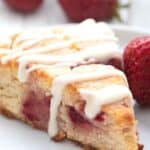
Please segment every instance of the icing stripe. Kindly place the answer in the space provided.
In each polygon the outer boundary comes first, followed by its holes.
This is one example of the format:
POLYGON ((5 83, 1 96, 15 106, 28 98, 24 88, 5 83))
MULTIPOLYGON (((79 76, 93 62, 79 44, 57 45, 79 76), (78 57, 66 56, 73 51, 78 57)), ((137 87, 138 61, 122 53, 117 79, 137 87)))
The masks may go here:
POLYGON ((112 43, 105 43, 87 48, 86 48, 81 51, 75 53, 62 56, 53 56, 41 54, 29 55, 24 56, 20 57, 18 61, 19 63, 18 79, 22 82, 25 82, 27 78, 25 75, 26 66, 30 63, 45 64, 61 64, 70 66, 73 65, 80 63, 82 64, 83 63, 88 59, 93 59, 101 62, 102 63, 106 63, 109 59, 114 58, 122 59, 121 58, 121 53, 120 53, 116 44, 111 42, 112 43))
POLYGON ((101 107, 104 105, 119 101, 125 99, 123 98, 127 98, 132 99, 132 95, 128 87, 120 85, 117 85, 113 84, 115 85, 110 85, 106 87, 96 91, 96 90, 94 91, 81 89, 80 92, 82 98, 86 101, 85 110, 84 110, 86 115, 89 119, 93 119, 98 115, 101 110, 101 107))

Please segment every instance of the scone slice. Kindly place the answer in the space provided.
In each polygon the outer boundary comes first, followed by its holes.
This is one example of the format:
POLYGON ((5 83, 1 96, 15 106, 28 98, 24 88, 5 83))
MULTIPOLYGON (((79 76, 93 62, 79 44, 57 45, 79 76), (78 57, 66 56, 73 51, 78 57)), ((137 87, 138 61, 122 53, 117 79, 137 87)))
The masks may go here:
POLYGON ((54 79, 51 89, 52 98, 51 101, 50 113, 49 132, 50 136, 56 140, 60 140, 66 137, 77 142, 78 142, 86 147, 92 147, 97 149, 110 150, 134 150, 138 149, 137 144, 136 127, 136 123, 133 111, 132 96, 128 88, 127 82, 125 77, 123 73, 109 66, 97 65, 90 65, 88 66, 81 66, 73 69, 71 73, 54 79))

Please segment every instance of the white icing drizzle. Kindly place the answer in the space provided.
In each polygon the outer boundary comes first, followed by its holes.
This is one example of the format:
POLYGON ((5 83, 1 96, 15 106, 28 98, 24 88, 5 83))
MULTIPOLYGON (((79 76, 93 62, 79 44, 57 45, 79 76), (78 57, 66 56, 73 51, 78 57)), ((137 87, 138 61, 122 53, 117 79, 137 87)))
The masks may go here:
POLYGON ((116 43, 118 41, 117 40, 112 31, 108 26, 107 24, 103 23, 97 23, 93 20, 89 19, 78 25, 67 26, 61 27, 62 32, 55 32, 54 29, 48 30, 41 30, 37 32, 33 31, 21 34, 18 36, 14 43, 14 45, 20 44, 19 46, 20 50, 19 52, 12 50, 14 51, 3 58, 2 59, 2 63, 4 64, 11 60, 21 57, 25 55, 37 54, 41 54, 48 53, 52 51, 59 50, 65 48, 69 48, 73 45, 76 45, 79 49, 84 47, 80 46, 84 43, 92 45, 92 43, 99 44, 106 42, 107 43, 112 42, 116 43), (41 47, 34 47, 30 49, 30 45, 31 46, 37 43, 41 43, 46 40, 49 39, 50 42, 52 40, 50 39, 55 39, 56 38, 63 40, 56 43, 54 42, 44 45, 41 47), (22 50, 28 48, 28 50, 26 50, 22 51, 22 50))
POLYGON ((27 81, 29 74, 35 70, 42 69, 49 69, 53 66, 51 65, 42 64, 38 64, 30 65, 32 66, 28 69, 21 69, 22 67, 25 68, 26 64, 27 66, 26 61, 24 64, 23 62, 20 66, 20 68, 18 71, 18 79, 21 81, 19 82, 23 82, 27 81))
POLYGON ((75 38, 81 37, 86 38, 87 36, 94 37, 108 36, 112 38, 112 37, 114 38, 115 37, 114 34, 110 28, 107 24, 103 22, 97 23, 92 19, 88 19, 84 21, 77 26, 71 26, 66 28, 64 32, 64 34, 70 37, 75 37, 73 38, 77 37, 75 38))
POLYGON ((25 82, 27 78, 25 75, 26 75, 25 70, 26 70, 26 66, 30 63, 35 63, 48 64, 56 64, 54 63, 60 64, 60 63, 64 65, 71 65, 79 63, 83 63, 85 60, 86 59, 92 58, 98 60, 99 60, 103 63, 107 62, 112 57, 121 59, 121 53, 119 52, 117 44, 111 42, 109 43, 103 43, 99 45, 94 46, 84 49, 83 50, 78 52, 74 54, 66 55, 62 56, 58 56, 42 55, 43 54, 35 55, 23 56, 17 61, 19 62, 18 77, 21 82, 25 82))
POLYGON ((27 72, 28 74, 33 71, 39 69, 49 69, 55 66, 51 65, 47 65, 37 64, 35 65, 34 65, 27 70, 27 72))
MULTIPOLYGON (((38 48, 34 48, 26 50, 27 51, 22 51, 22 49, 19 50, 21 51, 13 51, 12 54, 5 56, 1 59, 1 61, 4 65, 5 64, 9 61, 25 55, 38 54, 48 53, 53 51, 60 50, 65 48, 69 48, 74 44, 76 44, 85 42, 89 43, 87 42, 92 42, 93 40, 93 42, 97 41, 97 43, 99 42, 103 42, 101 41, 105 42, 105 41, 109 42, 109 39, 107 39, 100 37, 93 38, 91 37, 87 37, 85 38, 77 39, 65 41, 57 43, 49 44, 49 45, 38 48)), ((112 38, 110 38, 110 41, 112 41, 112 38)))
POLYGON ((59 56, 61 55, 48 55, 38 54, 34 54, 36 55, 23 56, 18 59, 19 64, 20 63, 24 62, 33 63, 31 62, 46 64, 51 64, 59 62, 72 61, 72 62, 77 61, 81 61, 82 59, 75 54, 69 55, 59 56))
POLYGON ((0 47, 0 54, 6 54, 4 55, 9 54, 13 51, 12 50, 8 49, 1 49, 0 47))
POLYGON ((111 85, 106 87, 101 89, 102 90, 97 90, 93 91, 89 90, 81 89, 80 92, 81 97, 86 101, 85 110, 84 110, 86 115, 89 119, 93 119, 98 115, 101 110, 101 107, 104 105, 119 101, 123 99, 129 97, 127 98, 132 99, 132 95, 128 87, 120 85, 111 85))
POLYGON ((113 68, 114 67, 102 65, 94 72, 78 73, 72 73, 60 76, 55 78, 52 84, 51 91, 52 96, 53 96, 51 100, 50 112, 50 116, 49 123, 48 132, 51 138, 57 134, 58 128, 56 119, 58 106, 60 105, 62 98, 62 94, 64 89, 67 85, 71 83, 84 81, 88 80, 99 79, 103 77, 118 76, 122 76, 126 82, 127 83, 125 75, 120 71, 113 68))
POLYGON ((45 65, 51 65, 57 63, 57 64, 61 64, 65 62, 70 62, 69 65, 73 64, 74 63, 81 62, 82 60, 80 58, 76 57, 72 57, 70 56, 72 55, 67 55, 71 57, 59 56, 42 55, 31 55, 22 57, 18 60, 19 64, 18 73, 18 78, 21 82, 25 82, 27 80, 29 72, 33 71, 40 68, 40 66, 42 66, 42 69, 44 64, 45 65), (34 61, 34 63, 43 64, 43 65, 38 65, 38 67, 35 66, 28 69, 28 70, 26 69, 27 65, 33 63, 34 61))
POLYGON ((79 53, 78 52, 78 57, 80 57, 84 59, 93 58, 97 59, 104 63, 108 61, 109 59, 113 57, 113 58, 117 58, 121 59, 121 54, 120 52, 117 44, 112 42, 107 42, 109 43, 102 43, 98 45, 97 45, 84 49, 79 53))
POLYGON ((20 33, 22 34, 19 34, 14 42, 15 46, 16 45, 20 43, 22 43, 26 41, 35 39, 44 38, 47 36, 51 37, 49 36, 55 36, 51 30, 45 29, 47 30, 43 29, 42 30, 38 28, 39 29, 30 29, 29 31, 29 29, 23 32, 21 31, 20 33))
POLYGON ((57 50, 61 50, 60 49, 68 47, 68 44, 69 46, 71 42, 72 44, 72 41, 69 41, 65 42, 60 43, 62 44, 58 43, 55 43, 51 45, 45 46, 47 47, 38 48, 34 48, 29 50, 16 52, 11 54, 11 55, 4 56, 1 60, 2 63, 5 64, 9 61, 15 59, 20 56, 20 57, 22 56, 35 54, 46 53, 57 50))
POLYGON ((33 39, 25 41, 20 45, 18 46, 22 49, 28 49, 33 46, 37 45, 41 43, 43 43, 47 40, 51 41, 51 40, 55 39, 59 40, 63 38, 62 37, 58 35, 52 34, 51 35, 45 36, 40 37, 33 40, 33 39))

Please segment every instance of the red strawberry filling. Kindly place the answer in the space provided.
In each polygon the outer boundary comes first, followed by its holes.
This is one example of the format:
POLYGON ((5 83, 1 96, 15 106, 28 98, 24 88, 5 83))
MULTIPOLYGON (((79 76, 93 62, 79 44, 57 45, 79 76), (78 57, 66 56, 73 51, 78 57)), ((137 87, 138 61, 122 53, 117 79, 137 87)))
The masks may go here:
MULTIPOLYGON (((80 115, 82 114, 76 111, 78 110, 76 110, 72 107, 69 107, 68 113, 69 113, 70 118, 73 124, 74 123, 76 125, 80 126, 81 127, 91 125, 91 121, 89 121, 84 115, 80 115)), ((100 122, 104 121, 105 117, 104 119, 105 113, 104 112, 100 112, 95 118, 93 121, 97 121, 100 122)))
POLYGON ((123 70, 122 61, 120 59, 114 58, 112 58, 105 63, 103 63, 99 60, 94 59, 88 60, 87 59, 85 63, 77 64, 73 66, 71 66, 71 70, 72 69, 79 66, 84 65, 96 64, 100 64, 111 65, 118 69, 123 70))
POLYGON ((48 125, 49 115, 50 99, 50 96, 45 96, 44 92, 43 94, 38 92, 36 93, 33 91, 31 91, 25 96, 23 105, 22 112, 27 120, 31 122, 31 124, 32 122, 34 126, 35 124, 37 128, 38 127, 42 128, 47 129, 48 125))
POLYGON ((72 107, 70 107, 69 110, 69 115, 72 122, 79 125, 80 124, 90 124, 90 121, 89 123, 88 119, 85 118, 72 107))
POLYGON ((119 59, 113 58, 109 60, 106 64, 107 65, 111 65, 117 68, 118 69, 122 70, 122 61, 119 59))
MULTIPOLYGON (((48 125, 49 118, 49 114, 50 102, 51 96, 47 96, 43 93, 39 92, 39 91, 37 92, 30 90, 24 98, 24 104, 23 102, 22 112, 25 117, 26 121, 27 120, 37 127, 44 128, 42 129, 47 129, 48 125)), ((82 111, 81 113, 76 110, 72 107, 70 107, 68 108, 68 112, 71 122, 75 125, 76 125, 80 127, 90 127, 91 124, 92 126, 92 121, 96 121, 100 122, 104 121, 104 116, 106 115, 102 112, 100 113, 91 121, 87 118, 85 116, 82 111)))

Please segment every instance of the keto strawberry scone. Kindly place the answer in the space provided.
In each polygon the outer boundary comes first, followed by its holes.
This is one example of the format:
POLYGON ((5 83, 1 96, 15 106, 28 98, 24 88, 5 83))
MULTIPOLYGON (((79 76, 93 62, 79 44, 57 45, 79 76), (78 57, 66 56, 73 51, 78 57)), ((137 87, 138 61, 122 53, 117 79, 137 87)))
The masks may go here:
POLYGON ((24 121, 33 126, 48 131, 49 136, 56 141, 60 141, 66 138, 78 142, 86 148, 93 149, 91 148, 106 150, 138 150, 138 142, 136 132, 136 122, 133 110, 132 97, 126 78, 123 72, 117 69, 122 67, 121 59, 121 55, 118 49, 116 37, 109 27, 103 23, 96 23, 92 20, 88 20, 78 25, 54 27, 46 29, 21 32, 9 37, 12 42, 5 44, 5 47, 1 46, 0 55, 1 64, 0 65, 0 106, 1 112, 8 115, 24 121))

